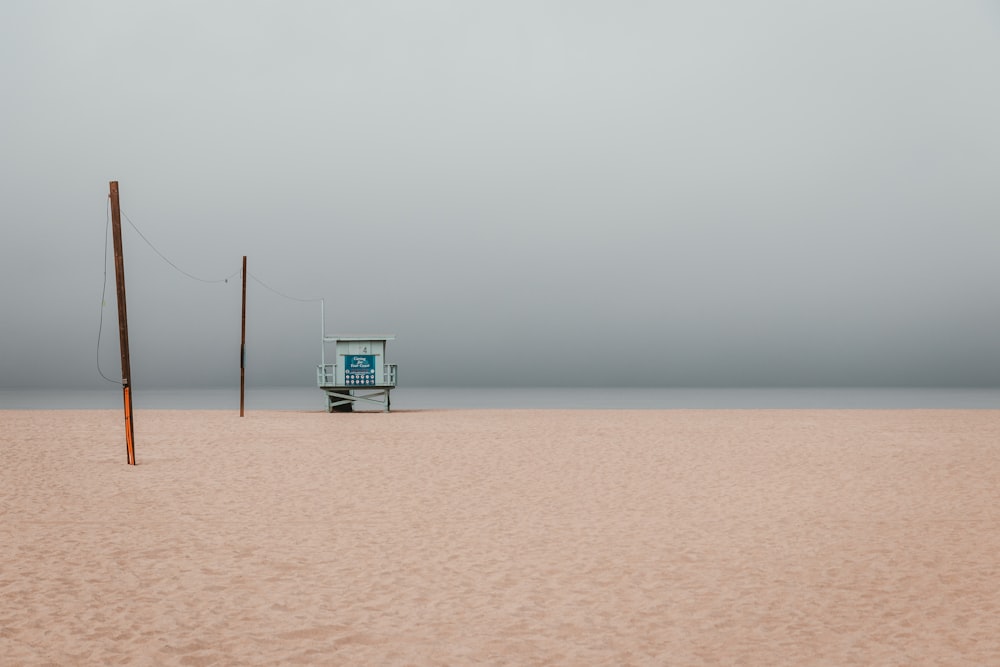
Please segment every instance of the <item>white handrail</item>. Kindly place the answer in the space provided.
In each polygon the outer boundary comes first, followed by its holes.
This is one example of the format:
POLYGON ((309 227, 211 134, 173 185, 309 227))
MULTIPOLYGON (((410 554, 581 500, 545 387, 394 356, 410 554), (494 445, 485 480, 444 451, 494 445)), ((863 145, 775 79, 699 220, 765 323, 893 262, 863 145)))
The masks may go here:
MULTIPOLYGON (((339 386, 336 381, 337 373, 337 364, 321 364, 317 366, 317 386, 322 387, 328 387, 339 386)), ((384 364, 382 382, 378 386, 386 386, 395 387, 397 383, 398 372, 397 368, 397 364, 384 364)))

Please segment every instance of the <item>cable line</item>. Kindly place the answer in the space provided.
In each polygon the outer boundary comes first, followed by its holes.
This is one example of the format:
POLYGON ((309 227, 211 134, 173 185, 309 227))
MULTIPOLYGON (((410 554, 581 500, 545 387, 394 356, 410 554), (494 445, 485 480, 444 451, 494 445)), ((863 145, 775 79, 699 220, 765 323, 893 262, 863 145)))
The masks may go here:
POLYGON ((290 296, 279 291, 268 285, 262 281, 253 274, 248 271, 247 276, 252 279, 263 287, 279 296, 280 296, 286 299, 298 302, 319 302, 323 301, 323 298, 298 298, 290 296))
MULTIPOLYGON (((111 200, 109 196, 106 213, 105 241, 104 256, 104 270, 102 290, 101 308, 97 339, 97 369, 102 378, 113 384, 122 384, 119 380, 112 379, 104 374, 100 366, 100 353, 103 328, 103 317, 106 301, 108 274, 108 254, 111 200)), ((129 217, 125 212, 121 211, 122 216, 140 237, 161 259, 178 272, 191 279, 199 282, 211 284, 218 283, 228 283, 230 279, 241 276, 243 272, 242 268, 223 278, 213 280, 200 277, 182 269, 157 248, 129 217)), ((252 279, 262 287, 282 298, 292 301, 306 303, 325 303, 324 298, 300 298, 288 295, 272 287, 247 270, 246 276, 252 279)))
POLYGON ((102 290, 102 295, 100 311, 99 328, 97 338, 97 351, 96 355, 97 369, 102 378, 114 384, 121 384, 120 380, 115 380, 106 376, 103 372, 100 366, 100 351, 103 326, 103 315, 106 297, 107 277, 108 251, 108 232, 110 225, 110 196, 107 201, 106 214, 105 244, 104 251, 104 278, 102 290))
POLYGON ((185 271, 178 266, 157 249, 128 216, 123 210, 122 214, 129 224, 159 257, 176 270, 191 279, 205 283, 219 283, 223 282, 228 283, 229 279, 234 277, 240 275, 241 271, 239 270, 223 278, 212 280, 202 278, 185 271))

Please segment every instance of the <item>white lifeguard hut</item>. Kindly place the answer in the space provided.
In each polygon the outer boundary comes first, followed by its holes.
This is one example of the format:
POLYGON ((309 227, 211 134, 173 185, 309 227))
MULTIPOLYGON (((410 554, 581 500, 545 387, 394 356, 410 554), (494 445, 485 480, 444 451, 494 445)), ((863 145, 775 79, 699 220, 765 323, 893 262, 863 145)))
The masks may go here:
POLYGON ((396 386, 397 366, 386 362, 386 343, 396 337, 392 335, 374 335, 326 336, 324 331, 321 363, 317 368, 317 385, 327 394, 327 412, 352 412, 354 404, 360 401, 376 403, 384 406, 385 411, 391 411, 390 390, 396 386), (334 345, 334 363, 327 363, 327 345, 334 345))

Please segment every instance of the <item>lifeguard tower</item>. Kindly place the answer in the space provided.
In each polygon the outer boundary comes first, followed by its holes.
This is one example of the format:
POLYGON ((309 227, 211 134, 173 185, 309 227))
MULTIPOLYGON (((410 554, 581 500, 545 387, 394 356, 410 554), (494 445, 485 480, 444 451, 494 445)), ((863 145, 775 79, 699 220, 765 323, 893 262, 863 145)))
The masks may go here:
POLYGON ((386 362, 385 350, 387 341, 396 339, 391 335, 326 336, 324 332, 321 363, 317 368, 317 384, 326 394, 328 412, 352 412, 354 404, 360 401, 376 403, 384 406, 385 411, 390 411, 390 390, 396 386, 397 366, 386 362), (327 363, 327 345, 334 345, 335 363, 327 363))

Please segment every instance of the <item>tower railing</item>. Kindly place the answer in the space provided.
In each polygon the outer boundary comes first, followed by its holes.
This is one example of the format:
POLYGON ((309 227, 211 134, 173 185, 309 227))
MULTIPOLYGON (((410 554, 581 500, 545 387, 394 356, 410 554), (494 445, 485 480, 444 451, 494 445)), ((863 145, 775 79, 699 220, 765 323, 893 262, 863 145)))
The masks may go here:
MULTIPOLYGON (((336 381, 337 373, 337 364, 321 364, 317 366, 317 387, 329 387, 338 386, 336 381)), ((396 386, 397 380, 397 364, 383 364, 383 372, 382 381, 378 386, 388 386, 392 387, 396 386)))

